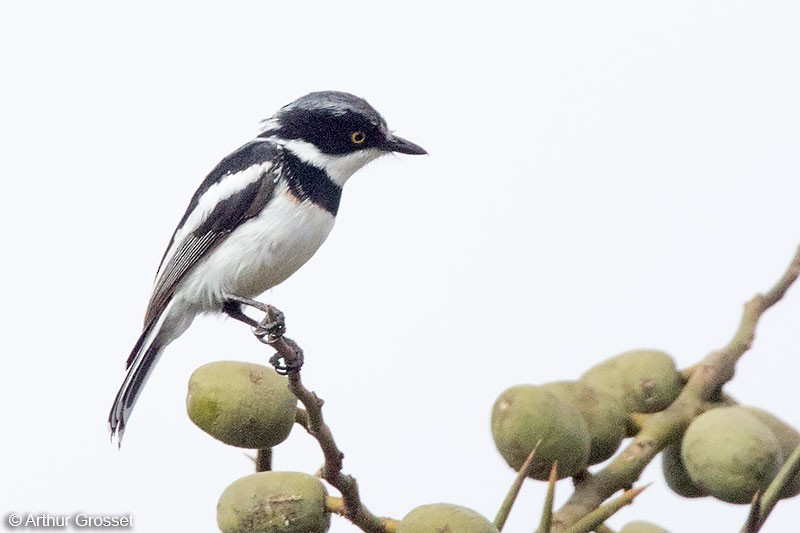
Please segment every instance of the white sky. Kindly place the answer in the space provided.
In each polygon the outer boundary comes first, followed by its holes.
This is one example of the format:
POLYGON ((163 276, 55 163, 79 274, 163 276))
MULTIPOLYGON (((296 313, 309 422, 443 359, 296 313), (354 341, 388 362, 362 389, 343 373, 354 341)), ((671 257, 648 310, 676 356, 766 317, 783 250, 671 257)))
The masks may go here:
MULTIPOLYGON (((210 439, 185 414, 186 381, 195 367, 218 358, 265 362, 269 353, 233 320, 201 319, 167 350, 136 408, 121 452, 109 444, 105 419, 139 329, 157 262, 194 189, 220 158, 253 136, 259 120, 300 95, 325 88, 350 91, 367 98, 399 133, 427 148, 431 156, 385 158, 361 171, 347 184, 336 229, 318 254, 293 278, 263 297, 288 315, 289 334, 306 349, 305 382, 326 400, 325 413, 371 511, 399 518, 418 504, 446 501, 472 507, 492 519, 513 477, 490 440, 489 415, 494 398, 509 385, 571 379, 605 357, 640 346, 666 349, 685 367, 730 339, 744 300, 777 280, 800 241, 800 31, 800 5, 793 2, 546 2, 260 3, 141 2, 128 9, 118 2, 1 2, 0 164, 5 190, 1 221, 5 230, 4 343, 0 387, 4 431, 0 446, 0 512, 133 513, 137 531, 216 531, 215 504, 224 487, 253 468, 241 452, 210 439)), ((742 402, 762 406, 800 427, 796 378, 800 369, 800 288, 765 317, 729 391, 742 402)), ((639 500, 608 523, 617 528, 631 519, 650 519, 673 531, 738 531, 747 508, 670 495, 655 464, 644 472, 641 482, 656 482, 639 500)), ((298 427, 276 451, 276 468, 313 473, 322 459, 313 441, 298 427)), ((545 485, 527 482, 505 531, 530 532, 537 522, 545 485)), ((780 502, 764 532, 788 532, 800 521, 800 499, 780 502)), ((570 493, 570 481, 558 484, 559 503, 570 493)), ((335 517, 333 532, 356 530, 335 517)))

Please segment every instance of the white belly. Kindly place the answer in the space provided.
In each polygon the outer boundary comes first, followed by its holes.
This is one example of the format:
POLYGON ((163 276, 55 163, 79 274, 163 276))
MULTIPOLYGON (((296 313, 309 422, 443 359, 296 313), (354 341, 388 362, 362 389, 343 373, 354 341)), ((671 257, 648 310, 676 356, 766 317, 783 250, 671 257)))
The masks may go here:
POLYGON ((258 216, 244 223, 215 248, 209 257, 195 267, 184 281, 180 290, 184 298, 204 311, 219 310, 224 293, 253 298, 285 280, 310 259, 330 233, 335 219, 329 212, 308 201, 299 203, 282 184, 277 190, 267 209, 258 216))

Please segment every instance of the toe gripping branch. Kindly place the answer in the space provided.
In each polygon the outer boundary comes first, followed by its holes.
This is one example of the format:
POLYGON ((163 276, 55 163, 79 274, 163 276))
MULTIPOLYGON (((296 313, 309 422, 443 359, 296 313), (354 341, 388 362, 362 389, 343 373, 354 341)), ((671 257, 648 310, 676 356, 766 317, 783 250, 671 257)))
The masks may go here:
POLYGON ((280 310, 268 304, 265 310, 265 316, 253 329, 253 333, 262 343, 269 344, 275 343, 278 339, 282 338, 286 331, 285 316, 280 310))
POLYGON ((276 352, 269 360, 277 372, 282 375, 297 374, 303 366, 304 358, 302 350, 292 339, 284 336, 286 330, 284 314, 278 309, 268 304, 265 312, 265 316, 253 329, 253 333, 259 341, 275 348, 276 352))

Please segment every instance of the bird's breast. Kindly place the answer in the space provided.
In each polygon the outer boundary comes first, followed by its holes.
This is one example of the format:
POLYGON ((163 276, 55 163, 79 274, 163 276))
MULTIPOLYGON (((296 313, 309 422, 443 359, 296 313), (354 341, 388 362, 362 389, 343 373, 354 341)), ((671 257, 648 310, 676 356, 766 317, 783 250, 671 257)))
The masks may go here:
POLYGON ((333 227, 335 218, 331 213, 308 200, 300 201, 290 193, 285 185, 279 184, 272 198, 261 213, 240 225, 196 268, 187 282, 193 285, 190 289, 212 309, 218 309, 224 293, 229 292, 241 296, 253 298, 285 280, 311 258, 327 237, 333 227))

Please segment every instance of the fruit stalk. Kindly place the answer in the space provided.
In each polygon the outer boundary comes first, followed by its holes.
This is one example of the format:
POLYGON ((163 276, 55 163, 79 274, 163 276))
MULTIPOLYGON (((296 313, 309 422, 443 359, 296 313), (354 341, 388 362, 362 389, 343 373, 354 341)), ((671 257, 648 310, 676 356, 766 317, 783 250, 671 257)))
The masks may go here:
POLYGON ((272 448, 262 448, 257 451, 255 462, 255 468, 256 472, 263 472, 272 470, 272 448))

